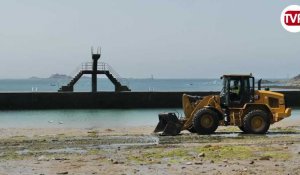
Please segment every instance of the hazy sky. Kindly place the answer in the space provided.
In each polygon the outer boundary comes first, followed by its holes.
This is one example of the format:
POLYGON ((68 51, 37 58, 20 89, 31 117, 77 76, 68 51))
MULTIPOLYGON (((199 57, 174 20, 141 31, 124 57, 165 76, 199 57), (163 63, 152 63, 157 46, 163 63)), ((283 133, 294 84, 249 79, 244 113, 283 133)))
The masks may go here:
POLYGON ((48 77, 52 73, 71 74, 80 63, 91 60, 90 51, 91 46, 102 46, 102 61, 109 63, 121 76, 137 78, 150 77, 152 73, 155 78, 217 78, 224 73, 247 73, 251 72, 258 77, 272 78, 284 78, 293 76, 300 73, 300 33, 290 33, 284 30, 280 23, 281 11, 288 5, 300 5, 299 0, 242 0, 105 0, 0 0, 0 78, 24 78, 32 76, 48 77))

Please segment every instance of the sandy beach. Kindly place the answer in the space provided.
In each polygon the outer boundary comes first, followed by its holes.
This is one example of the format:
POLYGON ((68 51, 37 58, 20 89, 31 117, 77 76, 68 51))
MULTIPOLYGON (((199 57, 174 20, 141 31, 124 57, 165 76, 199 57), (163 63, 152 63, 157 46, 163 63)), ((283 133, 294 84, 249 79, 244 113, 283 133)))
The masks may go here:
POLYGON ((152 133, 154 126, 123 128, 66 129, 59 128, 11 128, 1 129, 0 156, 0 175, 13 174, 101 174, 221 174, 300 174, 299 162, 300 162, 300 121, 290 122, 286 122, 282 121, 272 126, 269 133, 265 135, 247 135, 240 132, 237 127, 219 127, 215 135, 207 136, 202 136, 184 131, 181 135, 174 137, 161 136, 152 133))

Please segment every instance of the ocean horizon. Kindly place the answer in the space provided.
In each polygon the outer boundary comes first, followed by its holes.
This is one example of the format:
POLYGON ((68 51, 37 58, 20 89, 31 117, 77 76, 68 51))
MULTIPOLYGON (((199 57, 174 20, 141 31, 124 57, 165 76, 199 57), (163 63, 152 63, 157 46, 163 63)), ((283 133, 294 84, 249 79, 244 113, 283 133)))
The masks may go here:
MULTIPOLYGON (((222 87, 222 79, 194 79, 172 78, 167 79, 165 78, 129 78, 122 80, 126 80, 126 84, 133 92, 138 91, 152 92, 157 91, 196 91, 220 91, 222 87)), ((26 79, 0 79, 0 92, 57 92, 60 87, 67 84, 72 78, 28 78, 26 79)), ((91 77, 83 77, 74 85, 74 92, 91 92, 91 77)), ((105 78, 98 78, 97 87, 98 85, 98 91, 114 91, 114 86, 109 79, 105 78)), ((267 79, 272 81, 283 80, 281 79, 267 79)), ((274 85, 282 85, 282 83, 271 84, 274 85)))

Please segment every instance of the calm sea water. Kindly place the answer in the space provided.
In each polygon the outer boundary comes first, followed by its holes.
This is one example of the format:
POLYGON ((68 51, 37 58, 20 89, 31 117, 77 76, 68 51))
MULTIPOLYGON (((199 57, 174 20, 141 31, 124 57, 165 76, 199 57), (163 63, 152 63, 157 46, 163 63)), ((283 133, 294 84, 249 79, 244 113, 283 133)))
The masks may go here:
MULTIPOLYGON (((220 79, 127 79, 128 85, 132 91, 205 91, 209 90, 213 91, 220 90, 222 83, 220 79)), ((36 91, 42 91, 54 92, 58 90, 62 85, 66 84, 71 80, 65 79, 22 79, 20 80, 0 80, 0 91, 23 91, 27 92, 36 91)), ((74 91, 83 92, 87 92, 91 91, 91 78, 82 78, 75 84, 74 91)), ((107 79, 101 78, 103 79, 98 79, 98 91, 114 91, 114 87, 112 83, 107 79)))
MULTIPOLYGON (((18 111, 0 111, 0 128, 9 128, 13 127, 22 128, 110 128, 138 126, 155 126, 158 121, 158 113, 162 112, 171 111, 182 113, 182 109, 145 109, 123 110, 100 110, 97 109, 93 110, 50 110, 18 111)), ((300 109, 294 109, 290 118, 284 119, 284 122, 292 122, 300 119, 300 109)))
MULTIPOLYGON (((71 128, 111 128, 137 126, 153 126, 157 124, 158 120, 157 113, 169 111, 176 111, 182 114, 182 109, 143 109, 121 110, 117 109, 113 110, 102 110, 97 109, 93 110, 41 110, 9 111, 0 111, 0 128, 7 128, 71 128)), ((222 83, 219 79, 129 79, 129 87, 134 91, 209 91, 216 91, 221 89, 222 83)), ((4 92, 9 91, 50 91, 54 92, 58 90, 60 86, 69 80, 53 79, 27 79, 25 80, 0 80, 0 91, 4 92)), ((75 91, 90 91, 91 84, 90 79, 84 78, 75 86, 75 91)), ((107 91, 114 91, 114 86, 106 79, 100 79, 98 86, 99 86, 98 90, 107 91)), ((300 110, 296 109, 291 117, 284 120, 295 120, 300 114, 300 110)))
POLYGON ((96 110, 50 110, 16 111, 0 111, 0 127, 28 127, 49 128, 53 127, 80 128, 110 128, 134 126, 146 126, 153 125, 157 124, 158 119, 157 115, 161 112, 168 111, 174 111, 174 109, 147 109, 125 110, 100 110, 94 109, 96 110))

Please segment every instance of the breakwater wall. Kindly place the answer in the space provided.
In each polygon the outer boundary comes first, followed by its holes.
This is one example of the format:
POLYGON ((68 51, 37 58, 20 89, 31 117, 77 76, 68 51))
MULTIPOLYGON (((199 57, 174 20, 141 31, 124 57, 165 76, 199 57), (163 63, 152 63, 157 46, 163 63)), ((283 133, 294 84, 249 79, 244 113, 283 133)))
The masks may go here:
MULTIPOLYGON (((203 96, 213 94, 219 94, 219 92, 99 92, 95 93, 87 92, 24 92, 12 93, 8 92, 6 93, 0 93, 0 110, 13 110, 36 109, 123 109, 146 108, 181 108, 181 100, 182 94, 186 93, 186 94, 203 96)), ((283 91, 279 93, 284 93, 286 97, 286 102, 288 106, 295 107, 300 107, 300 91, 283 91)))

